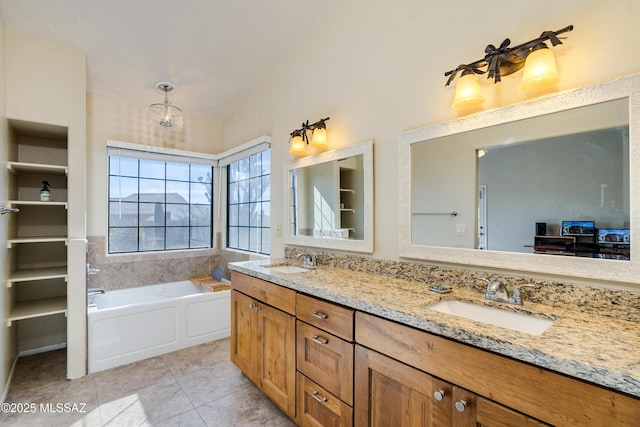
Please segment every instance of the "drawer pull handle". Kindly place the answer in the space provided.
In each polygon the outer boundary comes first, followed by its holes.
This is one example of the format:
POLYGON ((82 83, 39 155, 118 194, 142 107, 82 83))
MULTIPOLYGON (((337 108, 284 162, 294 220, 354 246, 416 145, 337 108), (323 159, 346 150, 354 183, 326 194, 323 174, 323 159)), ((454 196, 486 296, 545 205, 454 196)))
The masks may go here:
POLYGON ((327 401, 327 398, 323 396, 324 397, 320 397, 318 394, 318 391, 314 391, 312 394, 312 397, 316 400, 321 403, 323 403, 327 401))
POLYGON ((328 317, 328 315, 322 312, 315 310, 312 314, 313 316, 319 319, 327 319, 328 317))
POLYGON ((466 410, 467 406, 467 402, 464 400, 458 400, 455 404, 456 409, 460 412, 464 412, 466 410))
POLYGON ((254 303, 252 303, 248 306, 252 309, 257 312, 259 312, 261 309, 262 308, 258 305, 254 303))
POLYGON ((314 341, 320 344, 324 344, 323 345, 328 343, 328 340, 324 338, 317 335, 315 335, 312 337, 313 341, 314 341))
POLYGON ((434 392, 434 398, 438 401, 442 401, 445 395, 445 392, 441 389, 434 392))

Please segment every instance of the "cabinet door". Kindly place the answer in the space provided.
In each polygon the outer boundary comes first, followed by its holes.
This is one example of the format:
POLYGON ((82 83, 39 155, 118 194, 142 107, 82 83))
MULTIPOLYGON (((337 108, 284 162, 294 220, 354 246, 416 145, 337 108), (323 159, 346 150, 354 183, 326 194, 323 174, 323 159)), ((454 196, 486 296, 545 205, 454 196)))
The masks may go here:
POLYGON ((432 377, 423 372, 363 347, 356 345, 355 402, 355 426, 405 427, 414 426, 432 426, 431 413, 431 403, 432 377))
POLYGON ((257 304, 255 300, 237 291, 232 290, 231 295, 231 332, 230 345, 231 361, 240 368, 245 376, 257 385, 259 380, 258 371, 258 352, 259 348, 258 341, 258 319, 257 304))
POLYGON ((295 363, 296 358, 295 349, 295 317, 267 305, 258 303, 258 326, 260 347, 258 369, 260 376, 260 389, 290 417, 295 419, 295 374, 296 370, 295 363))

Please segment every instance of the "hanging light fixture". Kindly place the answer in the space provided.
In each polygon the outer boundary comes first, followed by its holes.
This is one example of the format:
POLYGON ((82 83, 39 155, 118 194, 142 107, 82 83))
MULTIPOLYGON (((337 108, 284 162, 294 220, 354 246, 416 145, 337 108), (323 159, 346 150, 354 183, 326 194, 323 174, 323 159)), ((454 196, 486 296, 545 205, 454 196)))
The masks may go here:
POLYGON ((290 147, 289 154, 296 155, 306 155, 306 145, 310 143, 313 146, 322 149, 328 149, 328 144, 327 135, 325 122, 329 120, 329 117, 316 121, 316 123, 310 124, 308 120, 302 123, 301 128, 295 130, 290 133, 290 147), (312 132, 311 142, 307 134, 308 130, 312 132))
POLYGON ((180 131, 183 127, 183 113, 181 109, 171 104, 168 98, 168 93, 172 92, 175 88, 173 84, 169 82, 160 81, 155 83, 155 87, 162 93, 164 93, 164 101, 161 103, 154 103, 149 106, 149 115, 153 126, 159 130, 163 137, 174 131, 180 131))
POLYGON ((480 93, 480 89, 476 75, 487 74, 487 78, 493 78, 495 83, 501 82, 501 77, 516 72, 524 67, 523 78, 519 89, 524 91, 544 89, 554 85, 560 80, 555 64, 555 60, 552 52, 545 42, 550 40, 552 47, 562 43, 557 35, 574 30, 571 25, 557 31, 544 31, 540 37, 510 48, 510 39, 505 39, 498 48, 490 44, 485 49, 485 55, 482 59, 466 64, 462 64, 453 70, 447 71, 444 75, 449 78, 444 86, 447 86, 461 73, 457 83, 455 97, 451 108, 462 109, 475 107, 484 102, 484 96, 480 93))

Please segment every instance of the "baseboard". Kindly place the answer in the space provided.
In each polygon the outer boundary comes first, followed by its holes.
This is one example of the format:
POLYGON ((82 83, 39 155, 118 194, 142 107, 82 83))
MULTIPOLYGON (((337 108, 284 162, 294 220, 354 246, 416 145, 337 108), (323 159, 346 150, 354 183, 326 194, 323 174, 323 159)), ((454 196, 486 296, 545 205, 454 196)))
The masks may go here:
POLYGON ((0 399, 0 404, 4 403, 8 394, 14 372, 17 365, 17 363, 19 356, 16 356, 13 361, 7 381, 4 388, 3 393, 0 399))
POLYGON ((28 350, 20 351, 18 354, 19 357, 29 356, 41 353, 62 349, 67 347, 67 343, 59 343, 61 344, 56 344, 37 348, 28 350))

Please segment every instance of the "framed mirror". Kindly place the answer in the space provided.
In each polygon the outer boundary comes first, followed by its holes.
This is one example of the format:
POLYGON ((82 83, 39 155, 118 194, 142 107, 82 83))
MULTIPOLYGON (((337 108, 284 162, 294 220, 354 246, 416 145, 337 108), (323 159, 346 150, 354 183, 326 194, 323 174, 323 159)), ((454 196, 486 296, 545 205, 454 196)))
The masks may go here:
POLYGON ((300 159, 285 165, 285 193, 288 197, 285 217, 289 220, 285 230, 285 243, 289 244, 369 253, 373 252, 373 141, 368 141, 347 147, 300 159))
POLYGON ((640 284, 639 225, 640 192, 635 188, 634 179, 640 172, 640 74, 627 77, 553 95, 435 125, 404 132, 401 136, 400 173, 400 224, 402 257, 497 268, 640 284))

